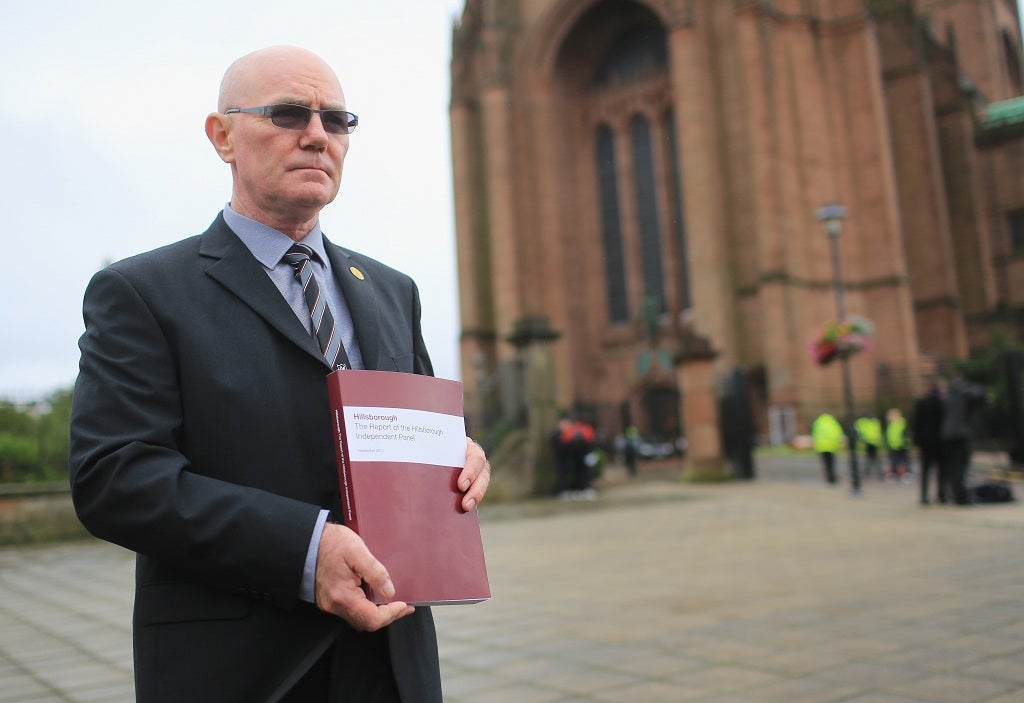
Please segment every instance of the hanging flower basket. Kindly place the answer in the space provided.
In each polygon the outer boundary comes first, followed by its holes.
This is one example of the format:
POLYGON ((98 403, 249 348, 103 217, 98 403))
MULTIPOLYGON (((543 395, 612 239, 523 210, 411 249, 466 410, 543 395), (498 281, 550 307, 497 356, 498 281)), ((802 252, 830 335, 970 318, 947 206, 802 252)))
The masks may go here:
POLYGON ((852 315, 846 321, 840 322, 833 321, 826 324, 820 332, 809 342, 809 352, 812 358, 818 365, 825 366, 837 359, 845 359, 856 353, 869 348, 873 340, 874 326, 868 319, 858 315, 852 315))

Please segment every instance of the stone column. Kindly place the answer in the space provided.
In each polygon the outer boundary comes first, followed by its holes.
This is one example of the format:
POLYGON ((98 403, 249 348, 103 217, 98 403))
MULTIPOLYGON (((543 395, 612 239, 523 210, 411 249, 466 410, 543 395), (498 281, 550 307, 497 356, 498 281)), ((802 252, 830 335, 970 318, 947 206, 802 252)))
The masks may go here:
POLYGON ((551 327, 547 318, 542 316, 531 316, 518 319, 514 326, 514 332, 507 340, 515 347, 522 362, 522 374, 526 423, 526 437, 523 445, 522 462, 525 484, 534 495, 541 495, 554 493, 556 474, 555 463, 550 439, 558 418, 555 371, 552 344, 561 335, 551 327))
POLYGON ((715 367, 715 360, 718 355, 706 338, 698 335, 691 330, 686 330, 682 334, 675 359, 677 384, 681 392, 680 408, 687 444, 683 475, 685 481, 719 481, 731 479, 731 472, 723 456, 719 420, 715 367))

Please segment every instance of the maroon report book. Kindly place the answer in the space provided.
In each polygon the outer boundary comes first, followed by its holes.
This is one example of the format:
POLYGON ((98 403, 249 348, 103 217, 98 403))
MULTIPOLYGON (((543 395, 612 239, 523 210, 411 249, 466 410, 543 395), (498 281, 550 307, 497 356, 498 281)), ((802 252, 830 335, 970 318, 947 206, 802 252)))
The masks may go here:
MULTIPOLYGON (((327 376, 344 523, 360 535, 372 553, 385 565, 397 592, 392 600, 417 605, 476 603, 490 598, 477 508, 465 513, 461 507, 463 495, 456 485, 465 461, 466 443, 461 382, 420 375, 381 371, 337 370, 327 376)), ((368 598, 379 604, 388 601, 367 587, 368 598)))

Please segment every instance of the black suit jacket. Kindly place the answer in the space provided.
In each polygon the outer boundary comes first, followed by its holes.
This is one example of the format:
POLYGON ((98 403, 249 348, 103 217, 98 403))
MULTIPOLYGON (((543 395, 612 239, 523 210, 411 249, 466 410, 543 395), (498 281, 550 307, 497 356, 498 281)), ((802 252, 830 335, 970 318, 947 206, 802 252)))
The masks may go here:
MULTIPOLYGON (((358 644, 365 636, 298 599, 301 574, 319 509, 340 507, 325 377, 330 370, 317 346, 256 259, 219 216, 204 234, 114 264, 94 276, 85 294, 81 362, 72 411, 70 465, 73 500, 80 519, 93 534, 138 552, 134 625, 136 684, 138 701, 238 702, 275 701, 337 638, 358 644)), ((427 374, 433 371, 421 335, 419 294, 412 279, 375 261, 328 243, 326 249, 349 306, 366 368, 427 374)), ((435 634, 429 608, 422 608, 387 628, 396 681, 406 703, 441 701, 435 634)))
POLYGON ((944 412, 944 401, 937 393, 929 393, 916 401, 913 411, 911 435, 915 443, 927 451, 934 452, 941 448, 942 440, 942 428, 944 412))

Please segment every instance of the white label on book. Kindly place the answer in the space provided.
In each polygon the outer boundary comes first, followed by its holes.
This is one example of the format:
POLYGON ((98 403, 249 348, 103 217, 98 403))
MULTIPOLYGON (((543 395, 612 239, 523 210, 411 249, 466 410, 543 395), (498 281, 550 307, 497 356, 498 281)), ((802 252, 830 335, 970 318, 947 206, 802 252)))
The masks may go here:
POLYGON ((406 462, 458 467, 464 466, 466 450, 465 418, 447 414, 403 408, 344 406, 344 413, 350 460, 368 462, 406 462))

